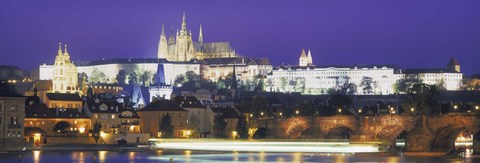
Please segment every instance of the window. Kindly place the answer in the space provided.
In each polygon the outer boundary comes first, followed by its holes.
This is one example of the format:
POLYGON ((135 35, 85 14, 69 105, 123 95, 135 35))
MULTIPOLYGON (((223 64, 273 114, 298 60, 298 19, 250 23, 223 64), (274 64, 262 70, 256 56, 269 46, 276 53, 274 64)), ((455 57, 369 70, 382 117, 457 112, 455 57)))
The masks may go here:
POLYGON ((112 115, 111 118, 114 119, 115 119, 115 115, 112 115))

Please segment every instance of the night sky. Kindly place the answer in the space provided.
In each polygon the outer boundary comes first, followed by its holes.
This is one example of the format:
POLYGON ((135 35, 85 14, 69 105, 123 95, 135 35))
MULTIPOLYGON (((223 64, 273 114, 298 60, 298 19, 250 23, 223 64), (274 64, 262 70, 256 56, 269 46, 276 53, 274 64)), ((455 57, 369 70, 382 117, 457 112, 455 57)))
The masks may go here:
POLYGON ((298 64, 298 57, 302 48, 311 49, 315 65, 394 64, 406 68, 443 68, 451 57, 455 57, 462 66, 462 71, 467 74, 480 73, 480 0, 410 0, 392 1, 382 0, 374 1, 352 0, 306 1, 250 0, 232 1, 221 0, 213 1, 193 1, 173 0, 169 1, 97 0, 93 1, 39 0, 24 1, 14 0, 0 0, 0 64, 15 65, 27 70, 38 68, 39 64, 54 61, 58 42, 67 43, 73 61, 89 61, 104 58, 155 57, 162 23, 165 24, 167 35, 172 24, 175 29, 180 28, 182 14, 185 10, 187 17, 187 27, 193 31, 193 39, 197 41, 199 24, 203 24, 204 42, 229 41, 238 53, 250 57, 269 57, 273 65, 290 64, 298 64))

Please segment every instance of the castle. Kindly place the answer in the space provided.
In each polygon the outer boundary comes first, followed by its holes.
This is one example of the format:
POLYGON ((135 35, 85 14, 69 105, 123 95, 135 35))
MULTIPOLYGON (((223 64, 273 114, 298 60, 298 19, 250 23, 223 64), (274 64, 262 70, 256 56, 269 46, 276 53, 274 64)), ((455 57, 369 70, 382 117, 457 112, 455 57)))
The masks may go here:
POLYGON ((170 61, 188 61, 192 59, 199 59, 201 60, 205 58, 227 58, 236 57, 236 53, 231 47, 229 42, 203 42, 202 26, 200 25, 198 40, 198 42, 194 42, 192 39, 192 31, 187 29, 186 18, 184 12, 182 20, 181 29, 176 31, 176 37, 174 37, 172 30, 168 39, 165 34, 164 26, 162 24, 162 30, 158 47, 158 58, 164 58, 170 61))

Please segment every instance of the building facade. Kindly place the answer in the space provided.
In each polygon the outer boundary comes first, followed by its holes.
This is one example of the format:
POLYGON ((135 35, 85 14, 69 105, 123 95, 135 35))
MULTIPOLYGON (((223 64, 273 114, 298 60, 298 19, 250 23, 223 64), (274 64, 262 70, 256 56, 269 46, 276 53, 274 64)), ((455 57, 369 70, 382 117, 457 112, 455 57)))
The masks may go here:
MULTIPOLYGON (((394 86, 403 80, 414 79, 425 84, 442 86, 447 90, 461 90, 463 75, 460 71, 460 65, 452 58, 446 68, 442 69, 407 69, 403 70, 391 65, 364 65, 342 66, 314 66, 302 49, 299 66, 280 66, 274 69, 271 73, 267 75, 265 91, 274 92, 299 92, 303 94, 327 94, 333 91, 343 90, 350 94, 383 95, 398 93, 394 86)), ((308 56, 312 57, 309 51, 308 56)))
POLYGON ((57 55, 55 59, 55 62, 53 66, 52 80, 53 86, 51 90, 53 92, 66 93, 70 93, 77 92, 78 90, 78 75, 76 66, 70 61, 70 57, 68 52, 67 49, 67 45, 65 44, 63 53, 61 47, 61 43, 59 43, 59 47, 57 55))
POLYGON ((164 58, 170 61, 189 61, 192 59, 217 58, 234 57, 237 55, 230 45, 229 42, 204 42, 203 34, 201 24, 199 31, 198 42, 193 41, 192 36, 192 32, 187 29, 186 17, 185 18, 185 12, 182 18, 181 30, 177 30, 175 37, 173 34, 173 31, 171 31, 169 38, 166 37, 163 25, 158 46, 158 58, 164 58))

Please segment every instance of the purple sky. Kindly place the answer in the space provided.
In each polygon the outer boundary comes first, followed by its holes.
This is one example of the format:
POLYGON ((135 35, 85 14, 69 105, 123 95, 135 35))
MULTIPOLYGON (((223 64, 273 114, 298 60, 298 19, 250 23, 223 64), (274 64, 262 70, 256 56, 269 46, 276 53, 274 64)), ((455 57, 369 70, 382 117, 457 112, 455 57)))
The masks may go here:
POLYGON ((182 11, 187 13, 187 25, 197 41, 199 24, 203 24, 204 42, 219 41, 229 41, 238 53, 251 57, 268 57, 274 65, 289 64, 298 64, 298 57, 302 48, 312 50, 314 64, 320 65, 381 64, 395 64, 405 68, 443 67, 451 57, 455 57, 461 64, 463 72, 469 74, 480 73, 480 1, 476 0, 428 0, 374 1, 347 0, 311 1, 245 0, 235 2, 223 0, 210 1, 158 0, 147 1, 115 0, 88 1, 42 0, 23 1, 13 0, 1 0, 0 5, 0 64, 15 65, 28 70, 35 68, 42 63, 54 61, 58 41, 68 44, 72 60, 90 61, 105 58, 134 57, 156 57, 157 46, 162 23, 164 23, 168 32, 171 24, 176 29, 180 27, 182 11))

